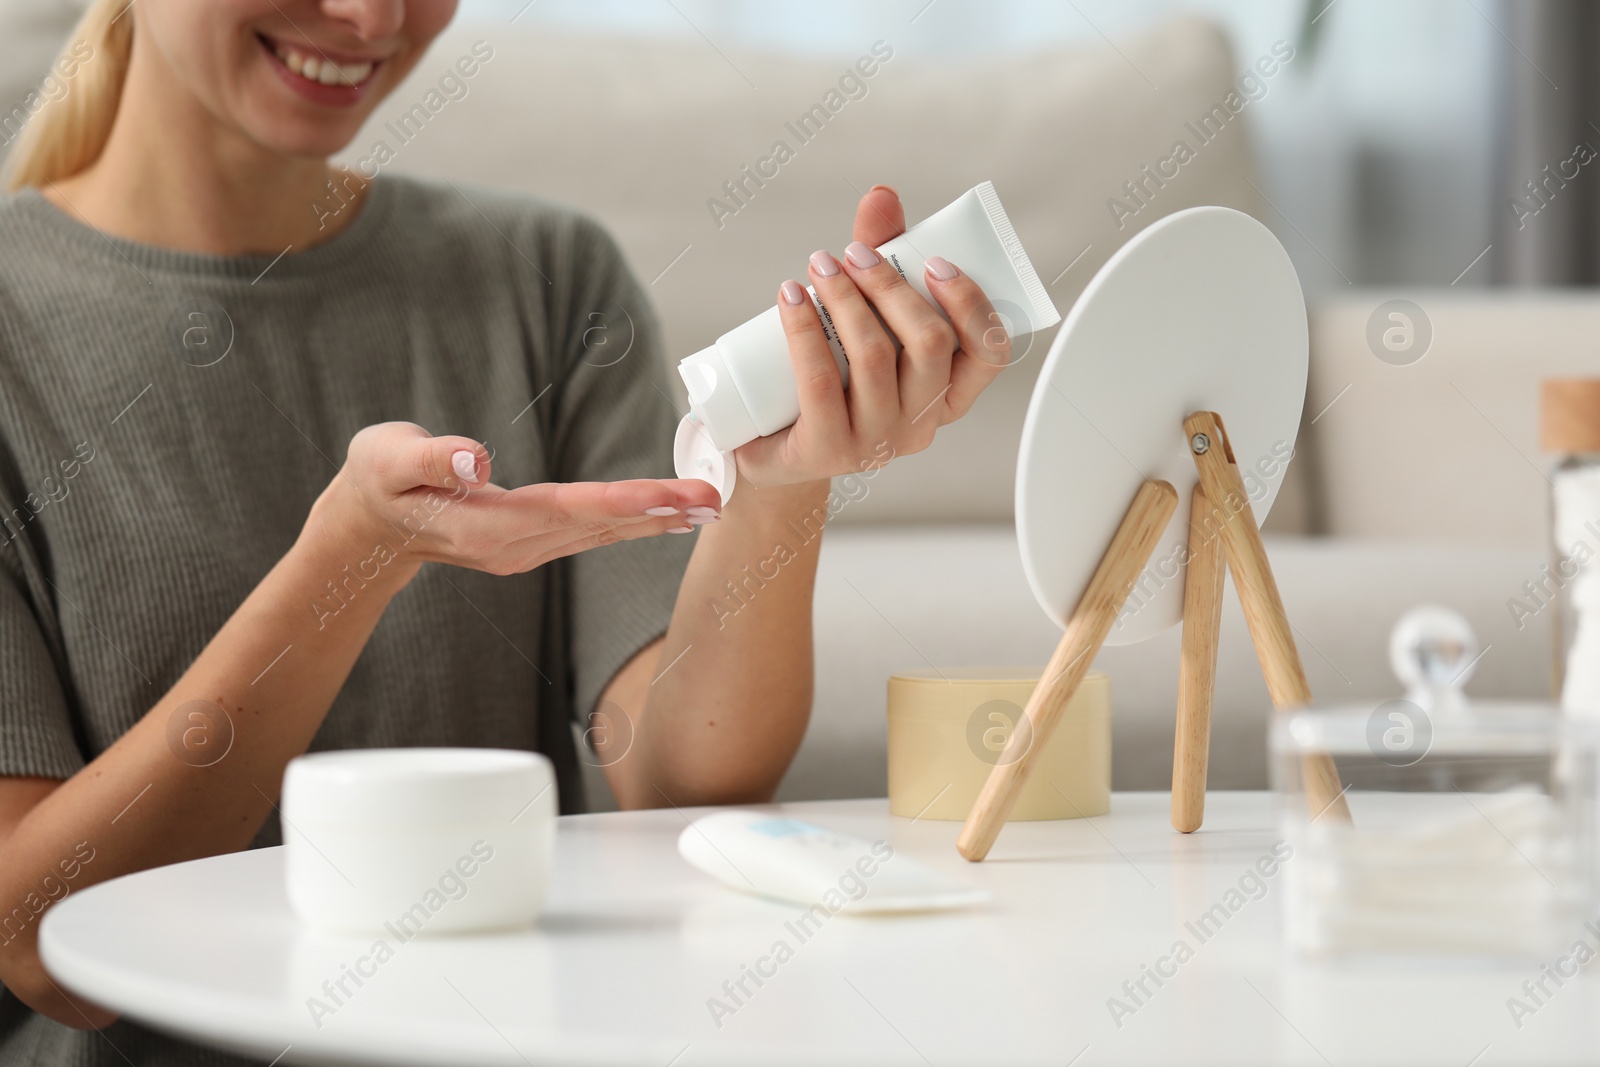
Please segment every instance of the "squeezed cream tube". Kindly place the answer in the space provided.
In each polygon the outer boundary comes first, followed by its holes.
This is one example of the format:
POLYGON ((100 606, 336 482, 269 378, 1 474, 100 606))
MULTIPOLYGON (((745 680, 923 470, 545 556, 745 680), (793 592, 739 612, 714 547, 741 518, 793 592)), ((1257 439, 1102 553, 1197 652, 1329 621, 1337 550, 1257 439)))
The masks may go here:
MULTIPOLYGON (((737 478, 733 450, 757 437, 769 435, 794 423, 800 412, 797 386, 777 306, 721 336, 713 345, 681 360, 678 369, 687 387, 691 411, 679 425, 675 446, 675 470, 681 478, 701 478, 717 486, 725 503, 731 495, 737 478)), ((1021 244, 990 182, 984 182, 954 202, 876 249, 943 316, 928 290, 923 271, 927 257, 938 255, 954 263, 980 286, 1013 335, 1026 334, 1058 324, 1061 318, 1021 244)), ((843 381, 848 387, 848 363, 826 309, 808 286, 843 381)))

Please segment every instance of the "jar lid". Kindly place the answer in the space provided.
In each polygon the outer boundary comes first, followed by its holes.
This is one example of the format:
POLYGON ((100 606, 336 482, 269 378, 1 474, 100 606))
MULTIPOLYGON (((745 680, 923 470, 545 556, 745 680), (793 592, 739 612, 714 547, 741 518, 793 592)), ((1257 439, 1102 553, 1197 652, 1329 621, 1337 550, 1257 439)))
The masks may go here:
MULTIPOLYGON (((941 669, 923 668, 898 671, 888 676, 891 682, 935 685, 939 686, 986 685, 995 683, 1036 685, 1040 679, 1042 671, 1039 665, 1025 666, 990 665, 986 666, 962 666, 941 669)), ((1083 680, 1089 684, 1103 684, 1110 677, 1103 671, 1090 670, 1083 680)))
POLYGON ((470 823, 509 823, 542 796, 553 808, 556 782, 549 759, 535 752, 497 749, 447 748, 404 748, 336 751, 303 755, 292 760, 286 768, 280 805, 284 819, 292 826, 349 827, 405 830, 426 825, 470 823))
POLYGON ((1556 454, 1600 453, 1600 378, 1582 379, 1552 379, 1541 382, 1541 446, 1543 451, 1556 454))
POLYGON ((1269 731, 1272 750, 1279 753, 1324 753, 1334 756, 1383 756, 1396 750, 1384 742, 1384 733, 1395 725, 1408 730, 1425 753, 1449 757, 1553 754, 1576 743, 1593 753, 1600 738, 1600 725, 1587 717, 1564 714, 1554 703, 1524 701, 1475 701, 1463 709, 1430 713, 1403 698, 1361 704, 1304 708, 1273 719, 1269 731))

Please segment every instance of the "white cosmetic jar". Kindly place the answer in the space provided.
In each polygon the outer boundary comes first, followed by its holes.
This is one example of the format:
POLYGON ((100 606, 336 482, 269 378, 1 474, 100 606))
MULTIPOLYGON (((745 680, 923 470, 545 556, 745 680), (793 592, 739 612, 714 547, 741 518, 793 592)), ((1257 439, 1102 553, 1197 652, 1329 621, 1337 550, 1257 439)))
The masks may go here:
POLYGON ((542 909, 551 874, 557 808, 554 772, 548 759, 536 753, 497 749, 409 748, 312 753, 292 760, 286 769, 281 801, 287 894, 292 911, 307 927, 328 932, 392 935, 407 940, 420 934, 461 933, 528 926, 542 909))

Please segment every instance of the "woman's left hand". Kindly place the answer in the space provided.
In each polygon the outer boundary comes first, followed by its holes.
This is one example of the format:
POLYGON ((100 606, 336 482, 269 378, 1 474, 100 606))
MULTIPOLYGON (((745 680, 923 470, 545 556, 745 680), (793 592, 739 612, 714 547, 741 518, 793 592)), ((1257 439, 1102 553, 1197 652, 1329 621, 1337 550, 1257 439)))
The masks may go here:
POLYGON ((905 230, 904 213, 897 194, 886 186, 875 186, 859 203, 851 243, 840 258, 821 250, 810 256, 809 279, 830 316, 849 361, 849 389, 845 389, 816 309, 799 282, 788 280, 779 289, 778 304, 798 385, 801 414, 791 427, 742 446, 736 453, 741 476, 760 487, 806 482, 878 468, 896 456, 920 451, 930 444, 938 427, 960 418, 1010 361, 1010 340, 988 298, 966 274, 938 256, 930 259, 923 279, 948 321, 873 249, 905 230))

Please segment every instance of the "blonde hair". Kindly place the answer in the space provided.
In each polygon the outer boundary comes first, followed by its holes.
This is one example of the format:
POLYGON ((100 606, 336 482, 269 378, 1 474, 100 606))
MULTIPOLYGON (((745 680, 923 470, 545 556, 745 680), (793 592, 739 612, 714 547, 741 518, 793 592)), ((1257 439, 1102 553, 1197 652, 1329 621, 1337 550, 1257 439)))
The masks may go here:
POLYGON ((93 0, 53 65, 49 76, 66 86, 61 96, 47 99, 33 112, 5 165, 0 182, 6 192, 42 185, 76 174, 96 160, 106 145, 118 108, 129 63, 133 37, 132 0, 93 0))

